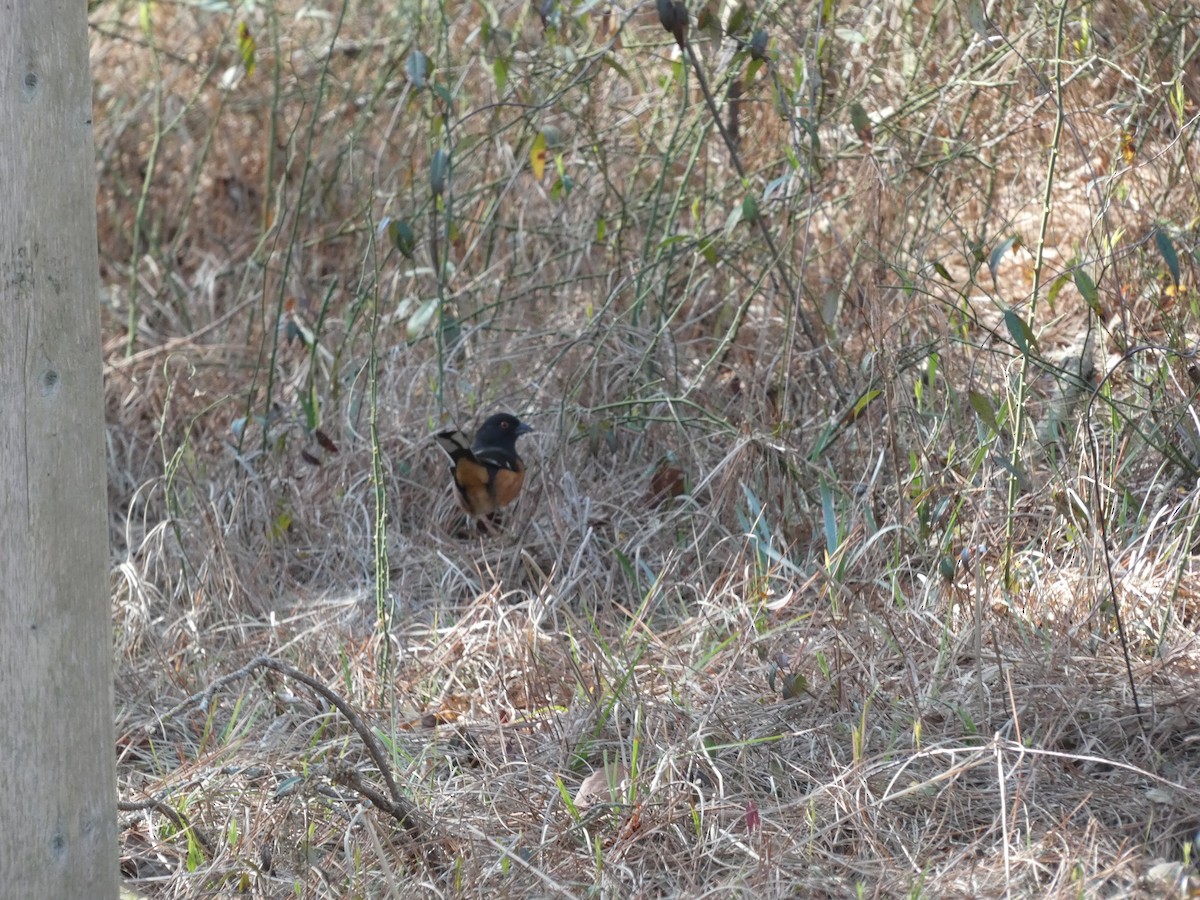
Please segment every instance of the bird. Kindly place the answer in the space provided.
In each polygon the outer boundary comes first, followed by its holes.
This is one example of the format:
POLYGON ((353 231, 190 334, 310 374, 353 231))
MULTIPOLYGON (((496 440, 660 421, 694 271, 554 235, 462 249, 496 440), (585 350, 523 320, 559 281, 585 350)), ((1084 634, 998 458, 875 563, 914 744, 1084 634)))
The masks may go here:
POLYGON ((436 436, 437 443, 449 457, 456 498, 463 511, 483 530, 496 513, 516 500, 523 484, 526 465, 516 451, 516 438, 533 431, 532 427, 508 413, 496 413, 485 419, 478 429, 472 442, 458 429, 440 432, 436 436))
POLYGON ((686 50, 689 21, 689 15, 685 3, 681 0, 656 0, 656 8, 659 20, 665 30, 672 34, 681 50, 686 50))

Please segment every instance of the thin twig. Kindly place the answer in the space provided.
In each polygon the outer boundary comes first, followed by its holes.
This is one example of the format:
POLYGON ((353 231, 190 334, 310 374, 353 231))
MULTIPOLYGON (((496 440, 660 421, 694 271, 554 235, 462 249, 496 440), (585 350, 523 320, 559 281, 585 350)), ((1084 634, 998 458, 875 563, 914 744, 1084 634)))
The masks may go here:
POLYGON ((337 769, 332 776, 334 781, 352 787, 379 808, 393 817, 403 828, 421 856, 437 871, 445 870, 446 861, 436 843, 427 837, 431 827, 415 805, 401 794, 392 774, 390 764, 380 744, 369 727, 346 700, 315 678, 287 664, 262 654, 242 667, 217 679, 202 691, 196 693, 164 714, 163 718, 168 719, 193 706, 209 707, 216 692, 233 682, 245 678, 259 668, 266 668, 306 685, 339 711, 362 740, 388 790, 387 799, 376 791, 367 789, 360 773, 348 766, 337 769))

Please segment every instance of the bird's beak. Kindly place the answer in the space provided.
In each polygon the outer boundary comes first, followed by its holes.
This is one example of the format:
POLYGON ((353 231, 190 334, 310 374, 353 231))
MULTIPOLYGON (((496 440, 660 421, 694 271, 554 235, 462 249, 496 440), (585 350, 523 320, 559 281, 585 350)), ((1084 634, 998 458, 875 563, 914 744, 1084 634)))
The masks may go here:
POLYGON ((521 421, 516 428, 515 435, 518 436, 525 434, 531 433, 535 430, 531 426, 521 421))

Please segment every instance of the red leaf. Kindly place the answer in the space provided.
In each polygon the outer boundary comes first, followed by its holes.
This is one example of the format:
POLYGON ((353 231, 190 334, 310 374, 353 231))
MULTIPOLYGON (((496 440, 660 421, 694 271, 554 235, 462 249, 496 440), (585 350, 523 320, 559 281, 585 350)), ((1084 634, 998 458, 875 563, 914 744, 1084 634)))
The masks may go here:
POLYGON ((747 801, 745 813, 745 820, 747 831, 752 833, 761 830, 761 817, 758 809, 753 799, 747 801))

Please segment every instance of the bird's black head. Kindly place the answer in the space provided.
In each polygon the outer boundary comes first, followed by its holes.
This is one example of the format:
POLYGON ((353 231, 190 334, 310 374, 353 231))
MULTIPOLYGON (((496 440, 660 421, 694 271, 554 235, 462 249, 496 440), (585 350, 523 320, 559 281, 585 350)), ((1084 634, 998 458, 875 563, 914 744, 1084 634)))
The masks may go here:
POLYGON ((487 418, 481 425, 475 435, 473 449, 477 451, 488 448, 497 448, 515 452, 515 443, 518 436, 532 432, 531 426, 519 420, 516 416, 506 413, 497 413, 487 418))

